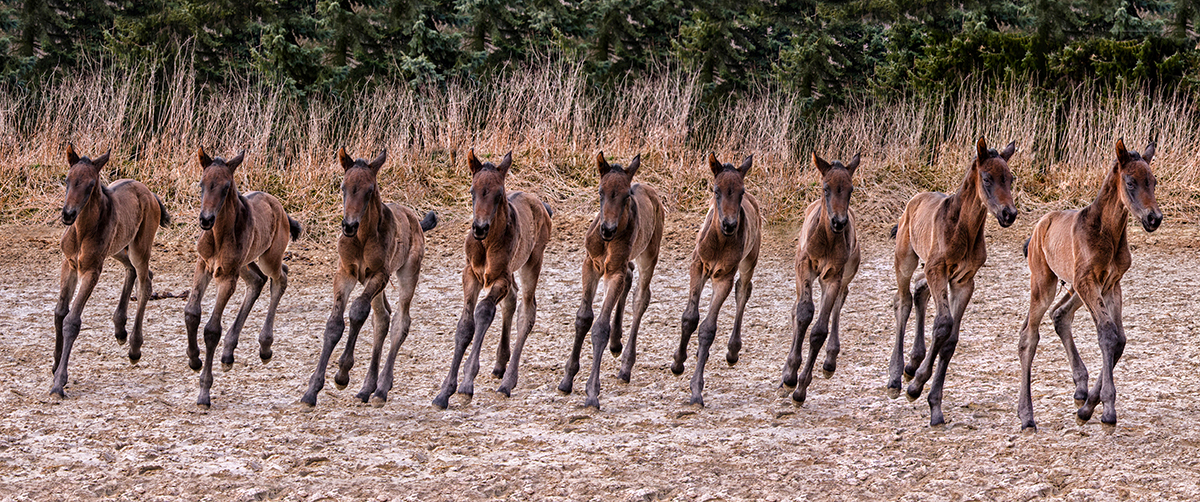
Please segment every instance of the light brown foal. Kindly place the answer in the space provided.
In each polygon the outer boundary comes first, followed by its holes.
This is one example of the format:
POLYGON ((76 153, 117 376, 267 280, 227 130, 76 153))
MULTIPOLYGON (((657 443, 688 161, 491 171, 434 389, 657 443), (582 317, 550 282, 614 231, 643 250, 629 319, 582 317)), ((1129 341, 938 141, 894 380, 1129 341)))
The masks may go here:
POLYGON ((279 201, 272 195, 262 192, 238 193, 233 174, 244 158, 244 151, 228 162, 220 157, 210 158, 201 147, 196 155, 203 169, 199 221, 202 232, 197 242, 198 257, 192 286, 185 309, 185 326, 187 331, 189 366, 194 370, 202 370, 200 379, 201 387, 197 404, 206 408, 211 404, 210 391, 213 380, 212 369, 214 353, 221 337, 223 312, 234 292, 239 275, 248 284, 246 295, 227 337, 221 363, 228 369, 234 362, 233 352, 249 312, 269 278, 271 283, 269 309, 259 338, 261 359, 265 362, 272 358, 273 324, 276 309, 287 284, 288 266, 282 262, 290 236, 292 240, 298 239, 301 229, 300 224, 288 216, 279 201), (214 277, 217 283, 217 295, 212 314, 204 329, 205 357, 202 367, 197 340, 197 331, 201 314, 201 302, 208 283, 214 277))
POLYGON ((644 183, 630 184, 640 165, 640 155, 636 156, 625 169, 620 164, 609 164, 601 151, 596 158, 600 179, 600 209, 585 235, 584 244, 586 255, 582 269, 583 298, 576 318, 574 343, 566 367, 566 374, 558 389, 569 394, 580 365, 580 355, 585 335, 591 329, 594 355, 587 387, 586 406, 599 408, 600 364, 605 344, 616 354, 622 353, 622 319, 635 268, 640 270, 628 345, 625 349, 618 378, 628 383, 636 355, 636 339, 641 320, 650 300, 650 283, 658 259, 664 224, 663 207, 654 189, 644 183), (593 301, 601 276, 607 287, 600 316, 593 325, 593 301))
POLYGON ((408 335, 411 319, 409 313, 425 250, 425 233, 437 225, 436 213, 429 211, 421 221, 412 209, 396 204, 383 204, 376 176, 386 160, 386 149, 370 162, 351 158, 342 148, 338 152, 338 159, 345 172, 342 190, 344 205, 342 236, 338 242, 339 266, 334 279, 334 307, 326 326, 322 350, 308 389, 300 401, 309 406, 315 405, 318 392, 322 389, 329 360, 345 329, 344 316, 347 302, 357 281, 365 287, 350 307, 350 332, 334 383, 340 390, 349 383, 349 372, 353 364, 355 343, 368 314, 374 309, 374 339, 371 360, 363 386, 355 398, 379 406, 383 405, 393 384, 394 363, 399 349, 408 335), (397 310, 393 313, 383 290, 394 273, 399 289, 397 310), (385 340, 390 326, 391 346, 381 376, 379 366, 385 340))
POLYGON ((795 268, 797 302, 794 309, 792 346, 783 371, 782 386, 796 386, 791 398, 798 403, 804 403, 817 355, 829 337, 823 369, 824 377, 829 378, 836 369, 836 358, 840 351, 839 326, 840 311, 848 293, 849 284, 856 274, 860 261, 860 251, 856 235, 854 212, 849 207, 850 197, 853 190, 852 177, 860 161, 858 154, 845 166, 840 161, 826 162, 814 153, 812 159, 822 178, 823 197, 808 206, 796 251, 795 268), (820 280, 822 289, 820 314, 811 332, 809 355, 798 378, 797 372, 802 360, 803 336, 813 318, 812 282, 815 278, 820 280))
POLYGON ((705 283, 711 278, 713 282, 711 302, 703 324, 699 325, 698 346, 696 367, 691 383, 691 403, 703 406, 703 373, 715 335, 719 310, 725 299, 734 288, 736 275, 736 311, 726 357, 730 365, 736 364, 741 346, 741 326, 745 305, 751 294, 753 273, 758 259, 761 241, 761 219, 758 201, 750 194, 745 193, 744 180, 752 165, 753 156, 748 156, 739 168, 720 163, 711 152, 708 157, 708 164, 714 176, 714 196, 702 227, 699 231, 690 267, 689 299, 681 320, 682 334, 671 370, 676 375, 682 374, 689 341, 699 322, 698 304, 705 283))
POLYGON ((66 182, 66 194, 62 212, 62 222, 68 226, 61 240, 61 249, 64 256, 60 275, 61 289, 54 320, 56 337, 51 395, 65 398, 64 389, 68 379, 67 366, 73 344, 79 333, 83 310, 97 283, 105 257, 111 256, 126 267, 126 277, 113 318, 117 342, 124 344, 128 335, 126 328, 128 304, 136 278, 139 284, 138 302, 128 356, 132 364, 140 361, 143 338, 142 324, 146 303, 152 292, 149 264, 153 241, 159 226, 169 223, 169 216, 160 200, 139 181, 123 179, 106 186, 100 181, 100 172, 109 159, 108 152, 94 160, 77 155, 72 144, 67 145, 67 158, 70 168, 66 182), (78 283, 80 294, 74 295, 78 283))
POLYGON ((1018 414, 1024 430, 1036 430, 1031 397, 1031 367, 1039 339, 1038 328, 1055 295, 1060 280, 1067 284, 1067 292, 1054 308, 1053 316, 1055 329, 1066 350, 1076 388, 1077 421, 1082 424, 1090 419, 1097 404, 1103 402, 1102 424, 1114 427, 1116 422, 1114 368, 1122 354, 1126 340, 1121 318, 1122 308, 1121 279, 1132 263, 1126 228, 1130 212, 1148 233, 1155 231, 1163 220, 1155 198, 1156 181, 1149 164, 1155 152, 1155 144, 1151 142, 1143 154, 1127 150, 1121 138, 1116 145, 1116 161, 1106 175, 1096 199, 1084 209, 1050 212, 1038 221, 1026 246, 1026 251, 1030 273, 1030 309, 1020 334, 1021 381, 1018 400, 1018 414), (1101 374, 1092 390, 1088 392, 1088 373, 1078 352, 1071 331, 1075 313, 1081 305, 1086 305, 1096 326, 1102 358, 1101 374))
MULTIPOLYGON (((918 365, 906 393, 909 400, 915 400, 922 392, 925 383, 933 377, 928 397, 931 413, 930 426, 942 425, 944 421, 941 405, 943 385, 949 362, 956 348, 962 317, 974 291, 974 276, 986 260, 984 232, 987 214, 992 213, 1002 227, 1009 227, 1018 217, 1011 190, 1013 178, 1007 162, 1015 152, 1015 143, 1010 143, 1001 153, 989 149, 983 137, 977 141, 977 153, 958 191, 950 195, 928 192, 918 194, 909 201, 896 229, 895 270, 898 287, 894 302, 896 317, 896 336, 889 366, 888 395, 894 398, 899 396, 901 373, 918 365), (915 269, 922 260, 929 295, 935 301, 936 311, 929 357, 925 358, 923 329, 924 301, 919 302, 917 330, 913 347, 912 364, 905 368, 903 349, 904 329, 914 304, 910 284, 915 269), (936 375, 932 364, 936 359, 936 375)), ((929 297, 919 290, 922 300, 929 297)))
POLYGON ((479 359, 484 335, 494 319, 496 305, 503 301, 502 328, 493 375, 503 378, 497 391, 508 397, 517 383, 520 354, 534 323, 536 308, 535 294, 544 254, 552 228, 550 207, 533 195, 521 192, 506 194, 504 182, 512 162, 510 151, 498 166, 480 162, 471 149, 467 160, 472 174, 471 191, 474 219, 465 243, 466 265, 463 271, 464 307, 456 329, 455 347, 449 372, 433 402, 436 407, 445 409, 457 385, 457 392, 469 396, 473 395, 473 383, 479 369, 479 359), (516 344, 510 351, 509 338, 518 289, 513 273, 519 274, 523 291, 516 344), (458 387, 458 374, 466 347, 473 342, 462 385, 458 387))

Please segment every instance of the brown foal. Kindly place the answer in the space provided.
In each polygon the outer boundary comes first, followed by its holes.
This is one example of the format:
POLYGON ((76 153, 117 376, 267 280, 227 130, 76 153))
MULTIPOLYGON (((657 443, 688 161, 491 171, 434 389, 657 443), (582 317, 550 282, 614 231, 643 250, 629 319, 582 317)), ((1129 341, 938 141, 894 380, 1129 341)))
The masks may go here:
POLYGON ((734 287, 736 273, 736 311, 726 359, 730 365, 736 364, 741 346, 741 328, 744 309, 752 290, 752 278, 759 254, 761 239, 761 219, 758 201, 745 191, 744 180, 752 165, 753 156, 748 156, 739 168, 719 162, 714 153, 709 153, 708 163, 714 177, 714 196, 702 227, 699 231, 689 270, 690 279, 688 303, 682 316, 680 344, 670 371, 677 375, 683 372, 689 340, 699 323, 699 301, 705 283, 711 278, 713 282, 711 302, 703 324, 699 325, 698 346, 696 367, 691 383, 691 403, 703 406, 703 373, 715 335, 719 309, 734 287))
POLYGON ((1001 152, 989 150, 983 137, 977 141, 977 153, 958 191, 952 195, 930 192, 919 193, 908 203, 896 229, 895 270, 898 287, 894 303, 896 318, 896 336, 889 366, 888 395, 894 398, 899 396, 902 370, 907 377, 916 366, 906 393, 909 400, 915 400, 922 392, 925 383, 933 377, 928 397, 931 413, 930 426, 942 425, 944 421, 941 405, 945 374, 956 347, 962 317, 974 291, 974 276, 986 260, 984 232, 987 214, 992 213, 1002 227, 1009 227, 1018 217, 1011 190, 1013 178, 1007 163, 1015 151, 1015 143, 1011 143, 1001 152), (924 264, 925 283, 918 285, 918 319, 910 365, 905 368, 903 349, 904 329, 914 304, 910 284, 915 269, 922 260, 924 264), (935 302, 936 311, 929 357, 925 359, 923 324, 925 301, 931 296, 935 302), (932 366, 937 359, 936 375, 932 366))
POLYGON ((1154 232, 1163 220, 1155 198, 1156 181, 1149 164, 1155 152, 1155 143, 1151 143, 1142 154, 1127 150, 1121 138, 1116 145, 1116 161, 1106 175, 1096 199, 1084 209, 1050 212, 1038 221, 1025 248, 1030 272, 1030 304, 1028 316, 1021 329, 1019 345, 1021 380, 1018 401, 1018 414, 1023 430, 1036 430, 1031 397, 1031 368, 1039 339, 1038 328, 1055 295, 1060 280, 1067 284, 1067 292, 1053 310, 1054 327, 1066 350, 1076 388, 1077 421, 1081 424, 1089 421, 1098 403, 1103 402, 1102 424, 1114 427, 1116 422, 1114 368, 1122 354, 1126 340, 1121 318, 1122 300, 1120 281, 1132 263, 1126 227, 1131 212, 1147 232, 1154 232), (1102 358, 1101 374, 1092 390, 1088 392, 1088 373, 1078 352, 1071 331, 1075 313, 1081 305, 1086 305, 1096 326, 1102 358))
POLYGON ((804 403, 816 356, 831 334, 822 371, 825 377, 830 377, 836 369, 836 358, 840 351, 839 328, 840 311, 847 295, 849 284, 856 274, 860 261, 860 251, 856 235, 854 213, 849 206, 852 190, 852 176, 860 161, 858 154, 845 166, 839 161, 827 162, 813 153, 813 163, 822 176, 823 197, 808 206, 796 251, 795 268, 797 302, 794 310, 792 346, 783 371, 782 386, 796 386, 791 398, 799 403, 804 403), (803 336, 813 318, 812 282, 815 278, 820 280, 822 290, 820 314, 811 332, 809 354, 799 378, 796 373, 802 360, 803 336))
POLYGON ((463 272, 464 308, 456 329, 454 352, 448 374, 433 402, 434 406, 445 409, 458 383, 458 373, 467 346, 473 342, 471 353, 466 365, 464 379, 456 392, 469 396, 473 395, 473 383, 478 370, 483 338, 494 318, 497 304, 503 301, 502 328, 493 375, 503 378, 498 391, 508 397, 517 382, 521 351, 534 323, 536 308, 535 294, 544 254, 552 228, 550 207, 533 195, 521 192, 505 193, 504 181, 513 161, 510 151, 498 166, 479 162, 472 149, 467 159, 472 176, 471 191, 474 219, 465 243, 466 265, 463 272), (519 274, 523 292, 516 343, 510 353, 509 338, 518 290, 513 274, 519 274))
POLYGON ((362 388, 355 398, 381 407, 386 402, 388 391, 392 388, 394 363, 399 349, 408 335, 411 319, 409 313, 425 250, 425 233, 437 225, 436 213, 429 211, 421 221, 412 209, 396 204, 383 204, 376 176, 386 159, 386 149, 370 162, 351 158, 343 149, 338 150, 338 159, 345 172, 342 190, 344 205, 343 234, 338 243, 339 265, 334 281, 334 297, 333 310, 326 325, 322 350, 308 389, 300 401, 309 406, 315 405, 318 392, 322 389, 330 356, 345 330, 344 316, 347 302, 356 282, 365 287, 350 307, 350 332, 334 383, 340 390, 348 384, 350 370, 353 364, 355 342, 368 315, 373 309, 375 335, 370 365, 362 388), (397 308, 393 315, 384 291, 391 274, 396 276, 399 292, 397 308), (379 366, 385 340, 391 325, 391 346, 381 376, 379 366))
POLYGON ((585 235, 584 246, 587 254, 582 267, 583 298, 576 318, 574 343, 566 367, 566 374, 558 389, 569 394, 580 365, 580 355, 585 336, 591 329, 594 355, 587 387, 586 406, 599 408, 600 364, 605 344, 616 354, 622 353, 622 319, 635 268, 640 270, 628 345, 623 356, 618 378, 628 383, 636 355, 636 340, 640 322, 650 300, 650 282, 658 259, 664 224, 663 207, 654 189, 641 183, 630 184, 640 165, 640 155, 635 157, 626 169, 618 164, 608 164, 602 152, 597 155, 596 161, 600 177, 600 209, 585 235), (601 276, 607 287, 600 316, 593 325, 593 301, 601 276))
POLYGON ((169 216, 160 200, 139 181, 123 179, 106 186, 100 181, 100 171, 110 158, 108 152, 94 160, 77 155, 72 144, 67 145, 67 159, 70 166, 66 183, 66 194, 62 212, 62 222, 68 226, 61 240, 61 247, 64 257, 60 275, 61 289, 54 320, 56 337, 51 394, 65 398, 64 389, 68 379, 67 365, 73 344, 79 333, 83 310, 97 283, 105 257, 111 256, 126 267, 126 277, 113 318, 117 342, 124 344, 127 338, 126 326, 128 305, 135 279, 139 282, 138 302, 128 356, 132 364, 140 361, 143 338, 143 319, 146 303, 152 292, 149 264, 153 241, 159 226, 169 223, 169 216), (74 295, 78 283, 80 294, 74 295))
POLYGON ((272 195, 257 191, 244 194, 238 193, 233 174, 244 158, 244 151, 228 162, 220 157, 210 158, 201 147, 196 155, 203 169, 199 221, 202 232, 197 242, 198 257, 192 286, 185 309, 185 325, 187 329, 189 366, 194 370, 202 370, 200 379, 201 389, 196 404, 206 408, 211 405, 212 368, 214 353, 221 337, 223 312, 234 292, 239 275, 247 284, 247 292, 233 324, 228 333, 222 357, 223 366, 227 369, 234 363, 233 353, 241 330, 251 309, 269 278, 271 295, 268 312, 259 338, 261 359, 265 362, 272 358, 273 322, 279 301, 286 287, 288 267, 282 262, 290 234, 292 240, 298 239, 301 229, 300 224, 288 216, 279 201, 272 195), (214 278, 217 283, 217 295, 212 314, 204 329, 205 357, 202 368, 197 340, 197 331, 201 314, 201 301, 209 281, 214 278))

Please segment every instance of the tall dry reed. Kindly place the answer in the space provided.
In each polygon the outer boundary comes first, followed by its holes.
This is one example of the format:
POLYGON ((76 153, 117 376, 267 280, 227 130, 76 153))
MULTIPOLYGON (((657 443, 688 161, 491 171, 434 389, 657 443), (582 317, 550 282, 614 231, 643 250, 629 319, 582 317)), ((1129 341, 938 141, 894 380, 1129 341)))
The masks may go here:
POLYGON ((238 170, 242 190, 266 190, 280 197, 288 209, 308 221, 332 222, 338 218, 341 172, 333 154, 342 145, 358 157, 369 157, 387 146, 390 160, 381 176, 386 198, 413 205, 466 210, 469 181, 464 157, 469 148, 488 159, 512 149, 515 157, 512 186, 539 193, 566 209, 591 207, 596 182, 592 158, 598 149, 622 161, 639 153, 644 157, 641 180, 656 184, 671 210, 700 210, 707 201, 709 173, 702 160, 710 150, 729 163, 753 152, 756 164, 748 185, 763 201, 768 219, 794 219, 817 193, 817 177, 808 159, 814 150, 826 158, 849 159, 856 151, 863 154, 855 203, 865 221, 883 225, 895 219, 907 199, 918 190, 954 191, 973 152, 973 141, 982 134, 996 147, 1016 140, 1018 153, 1011 162, 1017 177, 1018 202, 1027 206, 1079 206, 1090 200, 1113 157, 1112 144, 1119 135, 1140 150, 1153 135, 1158 141, 1159 197, 1168 215, 1193 217, 1200 202, 1200 113, 1188 96, 1129 88, 1110 90, 1082 87, 1060 97, 1020 84, 967 86, 956 96, 907 97, 885 102, 861 101, 816 115, 800 113, 798 94, 764 90, 722 107, 703 101, 700 82, 677 72, 627 83, 607 92, 590 87, 579 66, 549 64, 514 72, 491 83, 453 83, 445 87, 413 90, 403 84, 378 86, 341 99, 327 96, 293 97, 269 85, 249 83, 216 89, 198 89, 190 67, 159 79, 154 68, 126 71, 99 69, 65 77, 36 95, 0 88, 0 208, 3 221, 49 221, 56 214, 67 167, 62 153, 67 140, 90 156, 114 150, 108 178, 131 177, 147 183, 185 223, 194 220, 200 170, 194 156, 197 146, 226 157, 246 148, 248 161, 238 170))

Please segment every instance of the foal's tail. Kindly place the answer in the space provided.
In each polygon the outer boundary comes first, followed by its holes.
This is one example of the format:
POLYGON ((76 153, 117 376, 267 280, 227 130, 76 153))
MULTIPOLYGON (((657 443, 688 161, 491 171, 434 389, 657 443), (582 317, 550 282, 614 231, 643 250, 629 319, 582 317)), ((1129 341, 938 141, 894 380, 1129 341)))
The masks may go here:
POLYGON ((294 241, 298 240, 302 230, 301 224, 297 221, 293 219, 289 216, 288 221, 290 229, 291 240, 294 241))
POLYGON ((890 231, 889 236, 890 239, 894 239, 897 237, 898 229, 898 224, 891 227, 890 231))
POLYGON ((435 212, 431 210, 425 216, 420 222, 420 226, 423 232, 426 232, 431 230, 437 226, 438 222, 437 216, 435 212))
POLYGON ((1023 254, 1027 259, 1028 257, 1028 253, 1029 245, 1031 241, 1031 237, 1025 240, 1023 248, 1023 254))
POLYGON ((551 218, 552 216, 553 218, 554 212, 551 208, 546 202, 542 202, 542 204, 551 218))
POLYGON ((155 196, 156 200, 158 204, 160 211, 160 219, 159 226, 165 226, 171 222, 171 218, 164 205, 160 198, 156 194, 155 196))

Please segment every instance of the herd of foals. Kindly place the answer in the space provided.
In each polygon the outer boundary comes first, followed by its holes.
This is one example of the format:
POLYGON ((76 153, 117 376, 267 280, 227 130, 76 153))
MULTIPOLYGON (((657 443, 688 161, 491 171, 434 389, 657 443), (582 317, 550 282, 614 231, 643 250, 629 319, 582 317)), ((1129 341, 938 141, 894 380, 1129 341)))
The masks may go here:
MULTIPOLYGON (((1030 394, 1031 365, 1039 338, 1038 329, 1047 311, 1067 350, 1076 389, 1077 420, 1084 424, 1102 402, 1101 423, 1116 425, 1114 370, 1127 340, 1121 323, 1121 278, 1132 263, 1125 225, 1131 213, 1149 233, 1157 229, 1163 217, 1154 197, 1156 181, 1150 167, 1156 144, 1138 154, 1118 139, 1114 160, 1093 203, 1081 209, 1049 212, 1038 221, 1024 247, 1030 273, 1030 308, 1020 333, 1021 378, 1017 413, 1023 430, 1036 430, 1030 394), (1075 312, 1084 304, 1094 319, 1102 358, 1101 374, 1092 387, 1070 331, 1075 312), (1066 292, 1055 302, 1060 281, 1066 292)), ((895 241, 895 340, 889 364, 887 390, 890 397, 919 398, 929 382, 930 426, 943 425, 942 389, 977 273, 986 260, 984 229, 989 214, 1006 228, 1017 220, 1008 161, 1016 150, 1013 142, 997 152, 981 137, 959 189, 951 194, 924 192, 912 197, 891 233, 895 241), (904 350, 905 327, 915 305, 915 336, 907 359, 904 350), (936 309, 928 349, 924 337, 925 313, 931 299, 936 309)), ((301 403, 315 407, 332 353, 349 325, 349 337, 333 381, 340 387, 348 384, 355 342, 372 309, 375 313, 373 353, 358 399, 382 407, 393 384, 394 362, 411 326, 409 312, 425 251, 425 234, 438 224, 434 211, 421 217, 410 208, 382 201, 377 175, 387 160, 386 149, 371 161, 353 158, 342 149, 336 155, 345 172, 342 187, 344 207, 333 311, 327 322, 319 358, 301 403), (394 304, 385 298, 384 289, 393 274, 400 290, 394 304)), ((465 238, 464 299, 447 376, 432 404, 445 409, 454 393, 473 395, 483 338, 500 308, 502 326, 493 375, 502 379, 498 391, 508 397, 517 383, 522 349, 535 321, 537 282, 552 229, 552 208, 533 194, 504 190, 512 152, 497 164, 479 161, 473 149, 467 157, 474 220, 465 238), (514 344, 509 338, 521 294, 514 344)), ((258 341, 261 360, 271 359, 274 315, 289 280, 283 252, 302 230, 273 195, 262 192, 238 192, 233 174, 244 159, 244 151, 231 159, 212 157, 201 148, 196 158, 203 169, 196 268, 185 312, 189 366, 200 373, 199 406, 210 407, 214 357, 223 333, 222 315, 241 277, 246 295, 225 337, 220 362, 228 368, 249 312, 269 282, 269 307, 258 341), (215 280, 217 301, 203 331, 203 360, 197 340, 204 291, 215 280)), ((67 147, 69 170, 63 207, 61 291, 54 318, 56 339, 51 394, 63 398, 71 349, 79 333, 83 310, 108 256, 125 266, 126 276, 114 317, 116 340, 128 343, 131 362, 141 358, 143 308, 151 295, 150 253, 158 227, 170 221, 163 203, 139 181, 126 179, 103 185, 99 176, 110 154, 91 159, 67 147), (135 282, 139 288, 132 335, 126 330, 128 305, 135 282)), ((650 297, 650 285, 663 237, 664 209, 653 186, 632 182, 641 164, 640 155, 624 165, 609 162, 601 151, 595 160, 599 182, 599 212, 584 235, 583 296, 576 318, 575 336, 559 391, 572 393, 585 336, 591 331, 593 355, 584 404, 600 408, 600 364, 605 348, 622 357, 618 378, 628 382, 635 362, 638 329, 650 297), (622 319, 637 270, 637 283, 626 347, 622 345, 622 319), (592 308, 599 281, 607 286, 598 317, 592 308)), ((852 179, 861 159, 829 162, 812 153, 812 164, 820 172, 823 195, 805 209, 795 257, 796 297, 791 348, 782 367, 781 386, 793 387, 792 400, 803 404, 821 348, 826 348, 821 370, 827 378, 837 369, 839 314, 861 261, 855 214, 851 207, 852 179), (821 287, 819 308, 813 301, 813 281, 821 287)), ((704 370, 716 332, 718 311, 733 291, 736 311, 725 358, 730 365, 738 361, 743 316, 760 252, 762 219, 757 199, 745 190, 744 179, 754 163, 750 155, 738 167, 707 155, 714 192, 691 257, 688 300, 681 319, 681 338, 670 371, 682 374, 691 336, 698 331, 698 347, 691 385, 691 404, 703 406, 704 370), (713 293, 703 322, 698 311, 701 293, 710 279, 713 293)))

